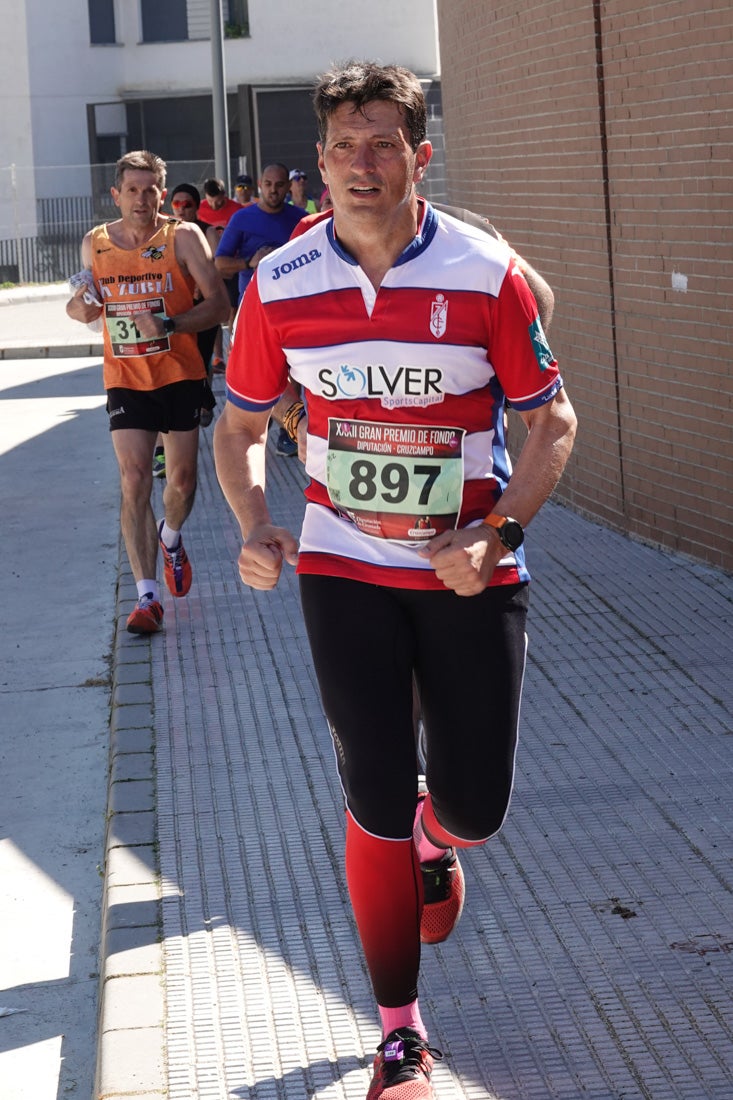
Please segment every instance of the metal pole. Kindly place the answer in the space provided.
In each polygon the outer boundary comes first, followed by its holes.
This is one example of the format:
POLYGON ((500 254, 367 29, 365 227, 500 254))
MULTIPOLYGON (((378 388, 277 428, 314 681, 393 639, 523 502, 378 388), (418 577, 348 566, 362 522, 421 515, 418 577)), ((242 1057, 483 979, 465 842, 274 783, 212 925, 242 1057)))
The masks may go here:
POLYGON ((215 168, 216 176, 224 181, 228 195, 230 191, 230 168, 226 87, 222 10, 222 0, 210 0, 211 25, 212 73, 212 98, 215 168))
POLYGON ((10 165, 11 171, 11 185, 13 200, 14 226, 16 249, 16 255, 18 270, 18 280, 19 284, 23 284, 28 281, 25 260, 18 207, 18 193, 16 169, 16 165, 14 163, 10 165))

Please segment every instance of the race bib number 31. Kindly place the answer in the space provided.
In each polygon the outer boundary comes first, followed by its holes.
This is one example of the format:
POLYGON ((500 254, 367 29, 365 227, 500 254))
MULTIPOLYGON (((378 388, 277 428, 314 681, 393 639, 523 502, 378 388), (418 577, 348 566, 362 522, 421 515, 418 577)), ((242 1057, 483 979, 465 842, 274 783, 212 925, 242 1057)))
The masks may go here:
POLYGON ((456 528, 463 492, 463 445, 465 430, 453 427, 405 425, 330 418, 326 467, 327 488, 334 507, 353 522, 363 534, 412 544, 420 544, 444 530, 456 528))
POLYGON ((152 339, 147 339, 142 336, 134 323, 133 313, 146 310, 165 316, 164 303, 162 297, 145 300, 134 300, 122 302, 107 302, 105 306, 105 320, 110 336, 112 351, 116 357, 137 356, 154 354, 169 350, 170 343, 167 335, 152 339))

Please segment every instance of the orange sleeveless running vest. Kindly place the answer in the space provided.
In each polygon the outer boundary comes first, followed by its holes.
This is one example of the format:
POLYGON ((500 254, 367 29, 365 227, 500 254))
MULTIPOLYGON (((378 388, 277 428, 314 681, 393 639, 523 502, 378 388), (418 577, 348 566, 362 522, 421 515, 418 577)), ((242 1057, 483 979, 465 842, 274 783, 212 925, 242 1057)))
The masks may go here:
POLYGON ((176 333, 149 340, 141 336, 132 319, 134 312, 147 309, 164 316, 173 317, 190 309, 193 304, 194 280, 179 267, 174 250, 175 222, 165 221, 151 239, 138 248, 127 250, 114 245, 110 239, 106 224, 92 230, 92 271, 104 305, 104 389, 121 387, 136 390, 152 390, 178 381, 204 379, 206 374, 195 333, 176 333))

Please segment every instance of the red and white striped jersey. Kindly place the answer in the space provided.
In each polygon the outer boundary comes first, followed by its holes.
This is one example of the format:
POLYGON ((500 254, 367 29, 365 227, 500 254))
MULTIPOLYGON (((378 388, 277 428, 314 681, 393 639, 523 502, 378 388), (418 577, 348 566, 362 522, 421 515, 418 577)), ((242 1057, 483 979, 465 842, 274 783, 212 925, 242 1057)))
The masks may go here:
MULTIPOLYGON (((552 399, 563 383, 545 338, 532 294, 504 243, 423 203, 419 231, 376 290, 353 258, 338 243, 330 217, 262 260, 242 302, 227 371, 228 400, 246 410, 266 410, 276 403, 290 376, 301 385, 308 416, 306 512, 300 542, 299 572, 343 576, 389 586, 439 589, 444 586, 415 548, 439 531, 478 522, 495 506, 512 473, 505 440, 505 404, 528 411, 552 399)), ((528 578, 522 549, 505 557, 490 583, 511 583, 528 578)))

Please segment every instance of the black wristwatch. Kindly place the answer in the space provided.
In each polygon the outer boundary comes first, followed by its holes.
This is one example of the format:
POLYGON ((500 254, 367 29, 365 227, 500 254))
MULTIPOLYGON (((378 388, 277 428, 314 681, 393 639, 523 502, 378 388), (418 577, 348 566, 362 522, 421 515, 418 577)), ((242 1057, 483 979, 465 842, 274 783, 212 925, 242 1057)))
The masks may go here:
POLYGON ((520 523, 511 517, 498 515, 491 513, 482 520, 483 524, 493 527, 496 531, 501 542, 508 550, 514 552, 521 546, 524 540, 524 531, 520 523))
POLYGON ((175 325, 175 318, 169 317, 165 317, 163 320, 163 324, 164 332, 169 335, 175 333, 176 330, 175 325))

